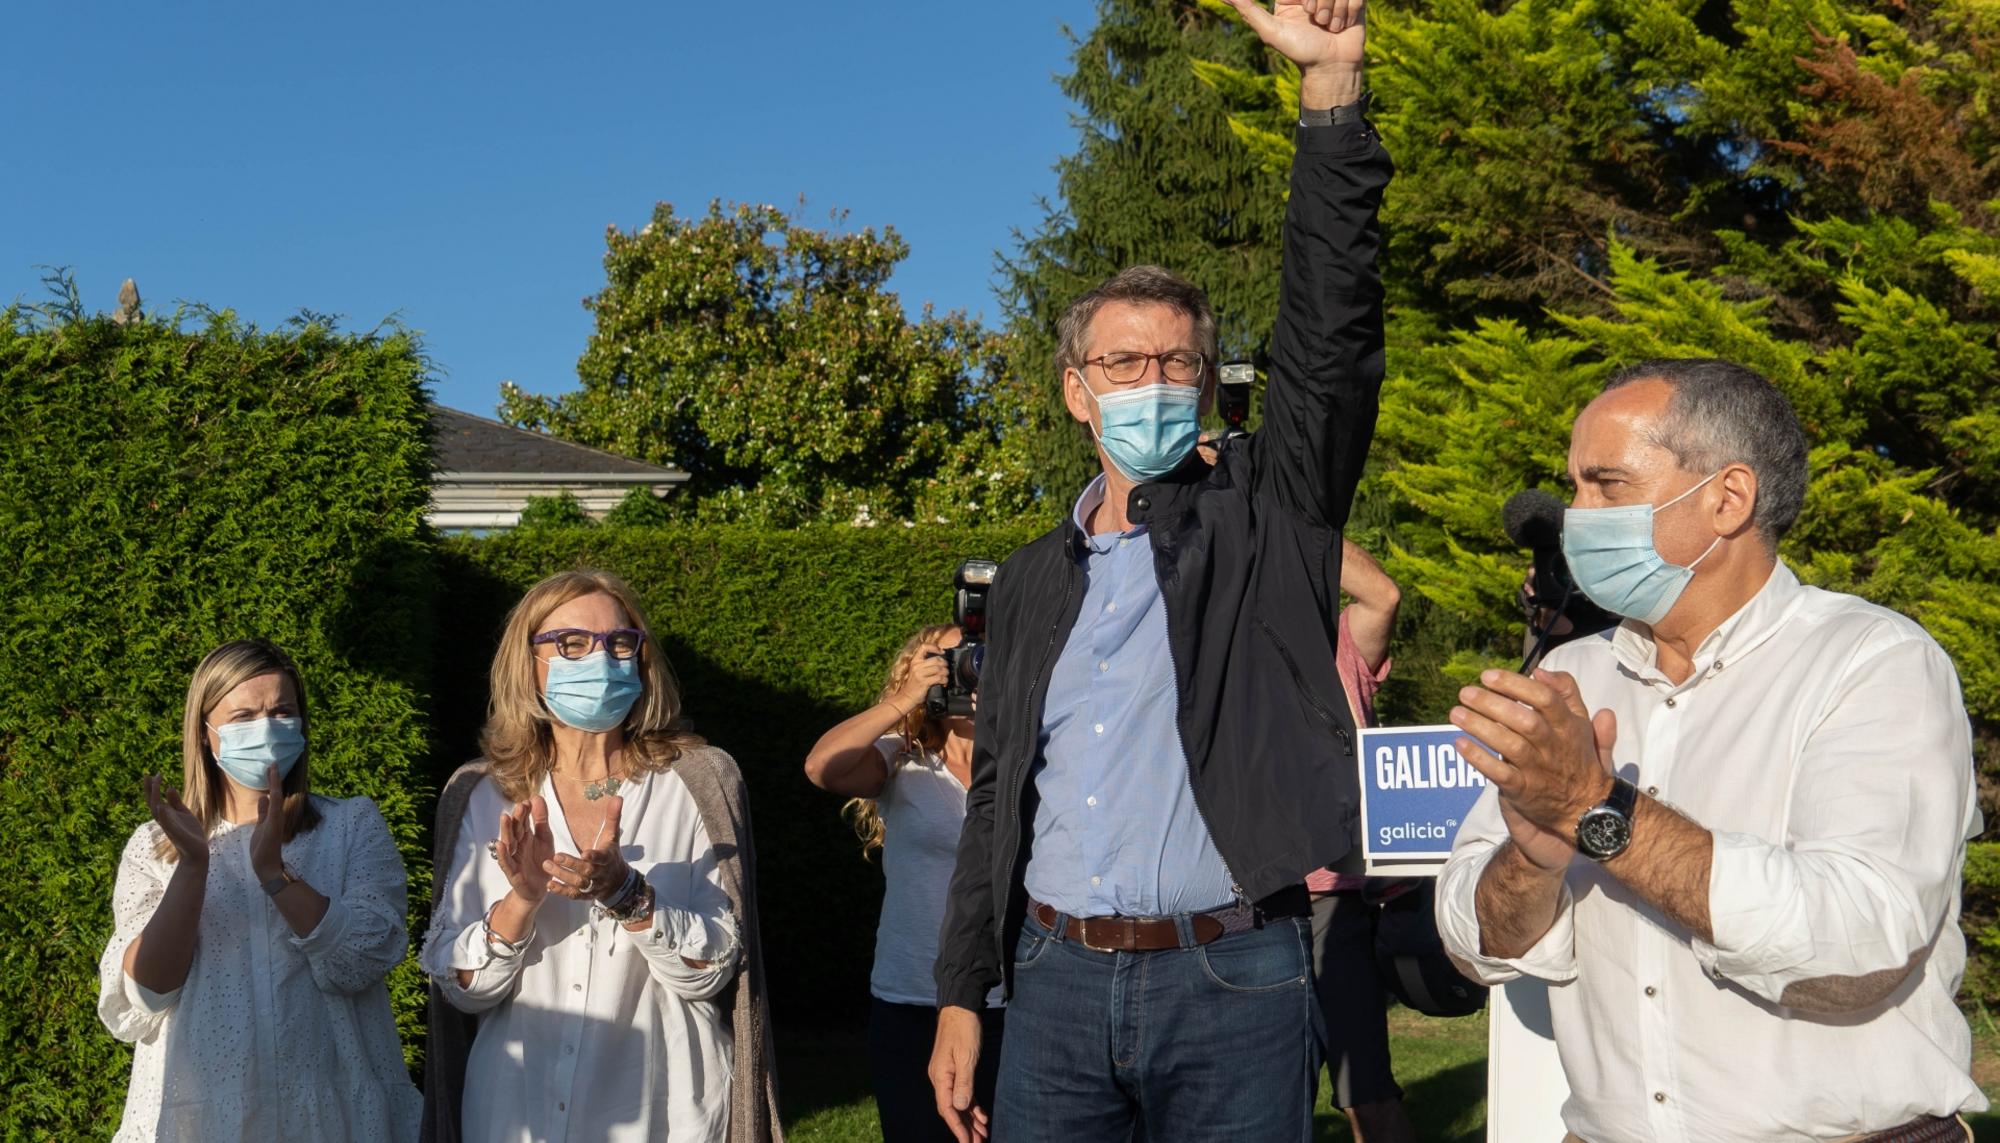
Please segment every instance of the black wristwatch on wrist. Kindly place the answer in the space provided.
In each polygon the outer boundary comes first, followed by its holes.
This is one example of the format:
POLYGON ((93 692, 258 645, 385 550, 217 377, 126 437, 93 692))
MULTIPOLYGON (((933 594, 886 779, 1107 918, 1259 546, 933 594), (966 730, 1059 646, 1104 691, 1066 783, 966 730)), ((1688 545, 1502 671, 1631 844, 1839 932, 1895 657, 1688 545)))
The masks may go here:
POLYGON ((1632 783, 1622 778, 1614 778, 1612 788, 1605 800, 1580 814, 1576 828, 1576 848, 1585 856, 1600 862, 1607 861, 1619 855, 1629 846, 1632 834, 1632 819, 1635 811, 1638 792, 1632 783))

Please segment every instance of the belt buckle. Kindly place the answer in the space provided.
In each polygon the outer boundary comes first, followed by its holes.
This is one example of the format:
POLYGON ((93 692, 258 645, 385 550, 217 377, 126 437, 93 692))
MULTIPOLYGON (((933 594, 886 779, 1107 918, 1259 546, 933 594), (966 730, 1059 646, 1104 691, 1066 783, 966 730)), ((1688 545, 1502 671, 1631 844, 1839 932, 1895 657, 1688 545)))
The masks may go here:
POLYGON ((1077 925, 1078 940, 1086 949, 1102 953, 1115 953, 1129 950, 1134 932, 1134 923, 1131 918, 1119 917, 1080 918, 1077 925), (1114 946, 1101 946, 1093 943, 1090 936, 1093 924, 1104 924, 1122 921, 1126 948, 1114 946))

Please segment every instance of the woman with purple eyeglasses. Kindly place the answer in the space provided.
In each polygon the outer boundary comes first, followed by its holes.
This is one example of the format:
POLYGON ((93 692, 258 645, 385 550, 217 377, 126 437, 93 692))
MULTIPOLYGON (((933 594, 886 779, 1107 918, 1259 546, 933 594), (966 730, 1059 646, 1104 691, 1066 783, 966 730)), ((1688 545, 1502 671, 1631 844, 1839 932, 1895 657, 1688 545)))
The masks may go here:
POLYGON ((742 779, 733 761, 686 728, 675 679, 628 586, 607 572, 577 571, 553 576, 532 587, 510 613, 494 659, 483 758, 454 773, 439 799, 432 923, 419 959, 433 986, 423 1122, 427 1140, 587 1139, 609 1142, 762 1143, 778 1135, 753 887, 752 853, 742 779))

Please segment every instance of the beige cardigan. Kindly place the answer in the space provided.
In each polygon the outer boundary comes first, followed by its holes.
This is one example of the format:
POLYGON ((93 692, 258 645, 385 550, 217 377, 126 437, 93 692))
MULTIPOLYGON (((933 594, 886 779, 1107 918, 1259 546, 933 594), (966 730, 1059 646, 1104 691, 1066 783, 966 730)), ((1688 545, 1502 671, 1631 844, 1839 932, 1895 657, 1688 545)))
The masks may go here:
MULTIPOLYGON (((706 745, 691 749, 671 765, 692 794, 717 855, 722 884, 736 912, 743 954, 735 979, 724 992, 732 1013, 734 1040, 729 1143, 783 1143, 778 1111, 775 1069, 755 895, 755 867, 745 786, 735 762, 722 750, 706 745)), ((429 990, 424 1112, 420 1139, 425 1143, 459 1143, 464 1071, 477 1019, 450 1006, 434 983, 429 990)), ((445 887, 443 874, 472 790, 489 773, 489 764, 482 758, 457 769, 438 798, 431 905, 434 910, 445 887)))

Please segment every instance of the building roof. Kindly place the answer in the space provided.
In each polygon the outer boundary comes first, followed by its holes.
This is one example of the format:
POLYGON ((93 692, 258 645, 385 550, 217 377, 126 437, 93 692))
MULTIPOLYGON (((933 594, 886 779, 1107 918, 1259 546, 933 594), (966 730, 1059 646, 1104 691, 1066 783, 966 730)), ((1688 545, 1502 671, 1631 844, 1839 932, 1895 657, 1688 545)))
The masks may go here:
POLYGON ((432 422, 435 460, 441 476, 471 474, 535 474, 570 477, 592 476, 676 482, 686 478, 679 470, 638 461, 617 454, 517 428, 459 410, 432 405, 432 422))

